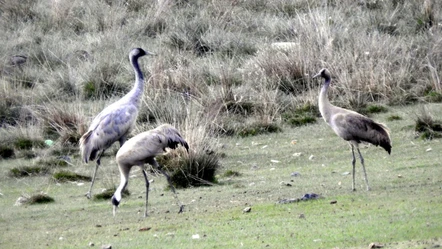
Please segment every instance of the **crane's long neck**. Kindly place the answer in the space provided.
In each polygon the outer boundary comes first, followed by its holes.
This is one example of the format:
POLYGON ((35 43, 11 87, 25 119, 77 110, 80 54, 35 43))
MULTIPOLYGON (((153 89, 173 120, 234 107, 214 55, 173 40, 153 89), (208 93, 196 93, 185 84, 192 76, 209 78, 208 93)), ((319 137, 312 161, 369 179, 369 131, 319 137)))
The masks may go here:
POLYGON ((140 57, 133 56, 135 57, 130 57, 130 61, 135 73, 135 83, 132 89, 129 93, 131 100, 138 105, 140 104, 142 93, 143 95, 144 83, 144 77, 142 71, 141 72, 138 62, 138 58, 140 57))
POLYGON ((118 203, 121 201, 122 197, 122 193, 126 187, 128 182, 128 172, 124 171, 126 172, 120 172, 120 184, 116 190, 114 194, 114 198, 118 201, 118 203))
POLYGON ((320 112, 325 121, 328 123, 331 115, 331 110, 332 106, 329 101, 328 96, 328 91, 330 84, 331 80, 330 77, 325 77, 325 81, 320 91, 318 104, 320 112))

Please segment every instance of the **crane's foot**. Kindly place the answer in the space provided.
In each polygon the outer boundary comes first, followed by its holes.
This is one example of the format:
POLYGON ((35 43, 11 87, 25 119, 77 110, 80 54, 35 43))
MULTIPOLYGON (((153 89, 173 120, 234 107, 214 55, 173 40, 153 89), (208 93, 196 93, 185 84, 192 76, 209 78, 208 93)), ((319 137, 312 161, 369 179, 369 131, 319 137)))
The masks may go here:
POLYGON ((86 199, 91 199, 91 194, 92 193, 88 192, 84 195, 88 198, 86 199))
POLYGON ((183 213, 184 207, 184 205, 181 205, 178 213, 183 213))

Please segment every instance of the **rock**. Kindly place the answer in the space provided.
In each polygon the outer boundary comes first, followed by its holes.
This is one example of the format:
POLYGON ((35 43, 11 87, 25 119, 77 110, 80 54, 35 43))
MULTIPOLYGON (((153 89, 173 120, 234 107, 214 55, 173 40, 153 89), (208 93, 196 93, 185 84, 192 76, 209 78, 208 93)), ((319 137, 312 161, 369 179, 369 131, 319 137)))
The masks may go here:
POLYGON ((293 177, 297 177, 300 176, 300 173, 298 172, 295 172, 291 173, 292 178, 293 177))
POLYGON ((336 204, 338 202, 335 200, 333 200, 329 203, 332 204, 336 204))
POLYGON ((144 227, 142 228, 141 228, 137 231, 148 231, 152 228, 150 227, 144 227))
POLYGON ((247 207, 243 209, 243 213, 247 213, 251 212, 251 207, 247 207))
POLYGON ((20 206, 27 203, 29 200, 29 198, 28 197, 20 196, 16 201, 14 205, 15 206, 20 206))

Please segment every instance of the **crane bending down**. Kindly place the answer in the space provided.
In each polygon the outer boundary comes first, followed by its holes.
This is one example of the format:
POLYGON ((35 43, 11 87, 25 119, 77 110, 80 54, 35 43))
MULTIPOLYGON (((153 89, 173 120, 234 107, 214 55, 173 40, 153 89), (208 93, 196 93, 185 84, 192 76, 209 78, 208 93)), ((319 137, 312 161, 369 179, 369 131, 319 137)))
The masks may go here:
POLYGON ((126 95, 116 102, 108 106, 97 115, 92 122, 88 130, 80 139, 80 151, 83 162, 87 163, 96 160, 96 165, 89 190, 86 194, 87 198, 91 198, 91 193, 95 180, 97 171, 100 165, 100 159, 103 154, 114 142, 118 141, 121 147, 125 142, 132 129, 135 124, 142 97, 144 84, 144 78, 138 63, 138 59, 145 55, 154 55, 140 48, 133 48, 129 54, 129 59, 135 73, 135 82, 133 88, 126 95))
POLYGON ((333 130, 340 137, 349 142, 352 150, 352 159, 353 173, 352 190, 355 191, 355 164, 356 160, 354 150, 354 146, 358 151, 364 175, 367 191, 370 190, 364 163, 364 159, 359 149, 359 144, 362 142, 367 142, 383 148, 390 154, 392 146, 388 128, 383 124, 375 122, 371 119, 356 112, 335 106, 330 103, 327 94, 331 79, 329 71, 324 68, 317 74, 313 78, 320 76, 325 80, 320 92, 318 104, 321 115, 325 121, 333 130))
POLYGON ((115 216, 117 208, 122 198, 122 194, 128 183, 128 175, 133 165, 134 166, 140 166, 145 179, 146 187, 146 191, 145 210, 144 217, 148 217, 148 205, 149 183, 147 176, 145 162, 151 165, 161 172, 166 178, 177 202, 179 207, 179 214, 183 211, 184 206, 179 201, 174 187, 169 176, 161 167, 156 160, 154 156, 164 153, 166 148, 176 149, 179 143, 180 144, 185 147, 188 152, 189 147, 188 144, 174 127, 169 124, 163 124, 154 129, 138 134, 127 141, 117 152, 116 159, 119 168, 121 180, 119 185, 111 199, 113 206, 113 215, 115 216))

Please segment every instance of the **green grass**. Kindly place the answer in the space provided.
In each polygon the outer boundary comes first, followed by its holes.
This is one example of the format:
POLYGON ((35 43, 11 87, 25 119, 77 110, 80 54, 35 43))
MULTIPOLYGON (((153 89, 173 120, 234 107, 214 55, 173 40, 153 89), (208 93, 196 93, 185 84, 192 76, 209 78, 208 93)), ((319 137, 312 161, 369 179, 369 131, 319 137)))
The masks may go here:
MULTIPOLYGON (((442 1, 358 1, 288 0, 200 1, 82 1, 0 0, 0 152, 0 248, 78 248, 111 244, 116 248, 235 248, 239 247, 308 248, 366 248, 369 243, 379 241, 393 248, 429 248, 441 243, 440 189, 440 138, 431 132, 427 139, 414 139, 420 132, 415 130, 417 104, 430 102, 428 113, 440 118, 442 57, 441 48, 442 1), (133 47, 141 47, 158 55, 140 58, 140 63, 146 82, 139 117, 131 136, 164 122, 177 126, 190 145, 190 155, 225 155, 215 160, 205 157, 191 162, 193 166, 214 163, 221 165, 212 186, 178 189, 179 198, 187 205, 181 216, 163 177, 151 174, 150 218, 142 219, 145 183, 140 170, 135 167, 130 174, 130 196, 124 197, 115 219, 111 216, 110 192, 103 197, 106 201, 92 201, 85 198, 94 164, 81 164, 78 152, 78 141, 94 117, 106 106, 123 96, 133 86, 134 76, 127 55, 133 47), (373 191, 366 193, 358 164, 357 192, 351 192, 350 155, 348 145, 334 134, 318 115, 317 96, 322 81, 310 78, 324 66, 330 70, 333 79, 329 93, 332 103, 368 114, 389 126, 393 137, 393 152, 390 157, 380 148, 362 146, 373 191), (37 193, 46 193, 55 199, 53 203, 12 207, 19 196, 31 196, 37 193), (301 198, 306 193, 317 193, 324 197, 319 200, 277 205, 277 200, 301 198), (18 172, 16 176, 10 175, 11 170, 22 167, 48 168, 51 174, 18 172), (68 165, 62 165, 51 157, 70 158, 68 165), (65 181, 54 181, 53 172, 60 173, 65 181), (27 59, 20 64, 14 63, 16 56, 27 59), (283 48, 274 45, 282 42, 291 46, 283 48), (252 207, 250 214, 241 212, 246 207, 252 207), (49 138, 53 145, 44 145, 49 138), (198 233, 201 239, 191 238, 198 233)), ((114 145, 104 154, 94 190, 95 195, 119 185, 119 173, 114 160, 119 145, 114 145)), ((440 129, 440 125, 426 128, 429 132, 440 129)))
MULTIPOLYGON (((178 190, 178 196, 185 205, 184 213, 177 214, 178 208, 163 176, 150 175, 152 181, 149 197, 149 218, 142 218, 144 199, 144 178, 138 168, 132 169, 128 187, 132 195, 125 196, 114 219, 110 202, 94 202, 83 197, 89 186, 72 183, 56 183, 50 180, 50 176, 37 176, 18 179, 9 177, 4 172, 23 163, 24 159, 0 160, 0 183, 1 201, 0 228, 2 232, 1 246, 5 248, 29 247, 38 248, 86 248, 91 241, 98 247, 109 244, 116 248, 247 248, 367 248, 371 242, 379 242, 389 248, 429 248, 441 244, 442 216, 440 191, 442 184, 440 166, 442 145, 440 140, 434 139, 430 141, 415 139, 412 114, 417 107, 411 106, 404 108, 392 107, 389 113, 375 114, 374 119, 387 124, 392 132, 393 148, 390 156, 380 148, 362 146, 372 191, 366 192, 359 162, 357 162, 356 191, 351 192, 351 175, 342 174, 351 171, 351 155, 348 145, 334 134, 324 122, 295 128, 285 128, 283 132, 265 134, 253 137, 230 137, 221 139, 225 156, 220 159, 223 169, 218 176, 218 185, 178 190), (53 198, 56 202, 38 205, 13 207, 15 200, 24 193, 32 193, 43 191, 53 198), (318 193, 324 198, 287 204, 277 204, 278 200, 285 198, 300 198, 306 193, 318 193), (392 122, 385 122, 392 115, 397 115, 405 118, 392 122), (251 213, 242 213, 244 207, 252 207, 251 213), (292 177, 291 172, 300 172, 299 177, 292 177), (291 183, 291 187, 279 184, 283 181, 291 183), (226 172, 237 172, 233 178, 226 172), (197 233, 201 239, 191 239, 197 233), (143 228, 151 228, 147 231, 138 231, 143 228)), ((95 193, 105 186, 119 184, 119 174, 113 158, 107 157, 103 159, 95 189, 95 193)), ((79 174, 90 174, 94 165, 82 165, 76 157, 73 162, 79 174)), ((442 115, 441 104, 431 104, 426 107, 434 115, 442 115)))

